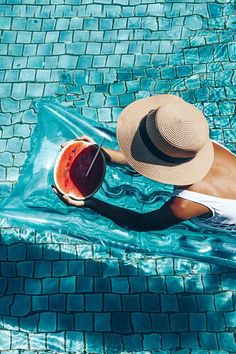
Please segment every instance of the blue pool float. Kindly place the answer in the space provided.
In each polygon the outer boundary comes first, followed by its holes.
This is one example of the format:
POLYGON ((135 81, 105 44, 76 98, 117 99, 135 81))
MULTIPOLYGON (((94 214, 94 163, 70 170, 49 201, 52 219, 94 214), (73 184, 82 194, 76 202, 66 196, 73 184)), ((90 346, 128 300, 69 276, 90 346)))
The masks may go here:
MULTIPOLYGON (((62 143, 82 135, 88 135, 100 144, 105 137, 105 147, 118 149, 115 130, 90 119, 77 114, 73 109, 63 107, 55 100, 43 99, 34 103, 34 107, 38 114, 38 121, 31 138, 31 144, 29 153, 21 172, 19 179, 10 195, 0 206, 0 224, 1 228, 14 227, 20 227, 33 228, 40 231, 47 231, 70 236, 87 243, 103 244, 110 247, 119 247, 128 251, 140 252, 150 255, 178 256, 210 262, 236 268, 236 232, 216 231, 212 229, 200 229, 189 221, 161 231, 139 232, 121 228, 110 220, 99 215, 87 208, 77 208, 65 205, 55 194, 50 187, 53 182, 53 169, 62 143)), ((161 206, 170 196, 172 192, 172 186, 157 183, 138 174, 132 168, 108 164, 104 181, 101 187, 96 194, 96 197, 110 203, 141 212, 148 212, 161 206)))

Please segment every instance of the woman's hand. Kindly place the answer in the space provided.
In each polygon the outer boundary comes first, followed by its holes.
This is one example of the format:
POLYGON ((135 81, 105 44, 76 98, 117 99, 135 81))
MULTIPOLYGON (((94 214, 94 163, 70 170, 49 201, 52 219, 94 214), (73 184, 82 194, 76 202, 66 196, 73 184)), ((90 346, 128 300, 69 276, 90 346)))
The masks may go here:
POLYGON ((68 141, 62 144, 61 147, 63 148, 70 143, 76 141, 84 141, 89 142, 93 144, 97 144, 96 143, 93 139, 86 135, 82 135, 82 136, 76 138, 76 139, 68 141))
POLYGON ((72 198, 68 196, 63 194, 58 190, 56 186, 52 185, 51 184, 52 189, 64 203, 70 206, 83 207, 85 204, 84 200, 78 201, 80 200, 75 200, 72 198))

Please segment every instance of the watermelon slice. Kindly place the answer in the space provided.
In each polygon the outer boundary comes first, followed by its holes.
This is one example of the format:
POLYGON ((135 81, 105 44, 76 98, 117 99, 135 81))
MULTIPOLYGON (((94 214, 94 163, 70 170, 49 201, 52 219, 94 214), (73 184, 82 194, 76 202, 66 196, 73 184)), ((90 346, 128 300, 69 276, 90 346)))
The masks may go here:
POLYGON ((105 173, 105 159, 103 153, 100 151, 97 156, 93 165, 86 178, 86 174, 93 159, 98 149, 98 146, 88 142, 82 141, 73 141, 64 147, 60 152, 56 161, 54 169, 54 180, 56 185, 60 192, 73 198, 78 200, 82 200, 91 197, 99 188, 103 180, 105 173))

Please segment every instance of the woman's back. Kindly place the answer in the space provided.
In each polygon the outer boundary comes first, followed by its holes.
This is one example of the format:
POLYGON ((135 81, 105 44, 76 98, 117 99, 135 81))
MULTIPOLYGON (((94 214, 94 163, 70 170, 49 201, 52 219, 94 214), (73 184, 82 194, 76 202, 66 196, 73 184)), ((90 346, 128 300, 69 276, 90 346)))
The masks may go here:
POLYGON ((206 176, 200 181, 188 187, 186 185, 185 189, 195 192, 201 193, 216 197, 236 200, 236 155, 234 154, 219 143, 213 142, 214 150, 214 158, 212 166, 210 170, 206 176))
POLYGON ((214 143, 214 152, 215 152, 213 164, 208 174, 201 181, 190 186, 186 186, 185 188, 176 187, 174 193, 174 197, 181 198, 184 202, 185 209, 194 210, 195 208, 202 209, 205 215, 193 219, 198 225, 209 226, 216 228, 235 230, 236 228, 236 183, 233 182, 236 181, 236 155, 218 143, 214 143))

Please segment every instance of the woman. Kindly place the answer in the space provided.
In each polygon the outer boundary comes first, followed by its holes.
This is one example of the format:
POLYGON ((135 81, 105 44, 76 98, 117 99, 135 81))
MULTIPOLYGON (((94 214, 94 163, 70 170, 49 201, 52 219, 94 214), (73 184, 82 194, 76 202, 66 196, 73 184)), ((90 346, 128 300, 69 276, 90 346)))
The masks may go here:
MULTIPOLYGON (((53 185, 53 190, 66 204, 82 207, 87 207, 92 209, 104 216, 111 219, 119 225, 139 231, 160 230, 174 225, 182 221, 194 218, 195 222, 201 225, 233 230, 236 230, 236 156, 221 145, 209 139, 209 129, 206 118, 198 109, 177 96, 164 94, 138 100, 127 106, 121 113, 117 126, 117 136, 121 151, 116 151, 108 149, 102 149, 111 162, 121 164, 129 164, 139 173, 155 181, 175 185, 173 196, 161 208, 150 212, 141 214, 133 211, 114 206, 93 198, 83 201, 77 201, 67 196, 63 195, 53 185)), ((93 142, 89 137, 80 137, 84 139, 93 142)))

